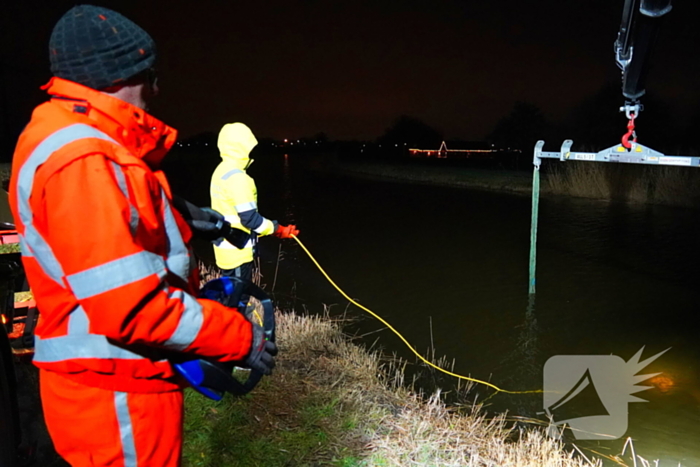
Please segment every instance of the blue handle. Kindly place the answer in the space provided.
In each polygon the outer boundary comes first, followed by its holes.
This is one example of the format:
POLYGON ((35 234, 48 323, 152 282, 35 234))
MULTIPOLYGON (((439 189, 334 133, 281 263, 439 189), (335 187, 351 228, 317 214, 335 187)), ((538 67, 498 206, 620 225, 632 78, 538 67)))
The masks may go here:
MULTIPOLYGON (((229 392, 235 395, 244 395, 251 391, 261 379, 263 374, 252 369, 246 381, 240 383, 232 374, 233 364, 215 363, 201 359, 183 362, 173 363, 174 368, 187 380, 191 387, 205 396, 217 401, 221 400, 225 392, 229 392)), ((275 341, 275 328, 274 307, 271 300, 264 291, 252 283, 233 277, 222 277, 213 280, 204 285, 200 291, 199 297, 217 301, 242 313, 246 312, 244 306, 239 303, 241 295, 245 292, 260 301, 264 309, 263 326, 267 339, 273 342, 275 341)))
POLYGON ((185 378, 193 389, 207 397, 216 401, 219 401, 223 398, 224 392, 215 390, 202 385, 205 379, 205 369, 201 364, 202 360, 191 360, 186 362, 174 364, 175 369, 185 378))

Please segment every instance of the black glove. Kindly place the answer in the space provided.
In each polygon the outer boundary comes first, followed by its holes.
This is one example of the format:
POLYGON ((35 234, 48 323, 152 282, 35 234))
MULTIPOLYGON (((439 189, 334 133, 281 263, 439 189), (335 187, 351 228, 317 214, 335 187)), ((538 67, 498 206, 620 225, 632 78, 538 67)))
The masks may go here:
POLYGON ((173 196, 173 206, 180 212, 187 223, 198 237, 218 244, 222 238, 224 238, 239 249, 244 247, 251 235, 239 229, 231 227, 230 223, 224 219, 224 216, 218 212, 210 208, 200 208, 182 198, 177 196, 173 196))
POLYGON ((194 218, 189 223, 193 230, 199 234, 200 236, 212 241, 223 237, 225 226, 226 223, 230 229, 230 224, 225 220, 223 215, 211 208, 203 207, 200 209, 200 218, 194 218))
POLYGON ((270 375, 275 365, 274 356, 276 356, 278 351, 277 347, 274 342, 267 340, 263 328, 255 323, 251 322, 252 328, 253 340, 250 352, 244 363, 251 369, 259 372, 265 375, 270 375))
POLYGON ((221 231, 224 226, 224 223, 228 224, 224 219, 223 215, 209 208, 200 208, 194 205, 183 198, 177 196, 173 196, 173 205, 180 213, 193 231, 194 234, 209 241, 215 241, 223 236, 221 231))

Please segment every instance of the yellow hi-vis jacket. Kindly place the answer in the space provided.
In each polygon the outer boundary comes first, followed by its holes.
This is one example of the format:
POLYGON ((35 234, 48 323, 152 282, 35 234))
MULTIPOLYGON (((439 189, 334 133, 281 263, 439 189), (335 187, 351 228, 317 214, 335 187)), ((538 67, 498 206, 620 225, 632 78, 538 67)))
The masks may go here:
POLYGON ((217 266, 222 269, 232 269, 254 260, 253 250, 257 236, 271 235, 277 229, 277 222, 265 218, 257 212, 257 189, 254 181, 245 171, 251 162, 249 158, 250 151, 257 145, 257 140, 250 129, 242 123, 225 124, 218 136, 218 146, 222 160, 213 173, 210 187, 211 207, 222 214, 232 226, 254 234, 243 249, 239 249, 224 240, 214 249, 217 266))

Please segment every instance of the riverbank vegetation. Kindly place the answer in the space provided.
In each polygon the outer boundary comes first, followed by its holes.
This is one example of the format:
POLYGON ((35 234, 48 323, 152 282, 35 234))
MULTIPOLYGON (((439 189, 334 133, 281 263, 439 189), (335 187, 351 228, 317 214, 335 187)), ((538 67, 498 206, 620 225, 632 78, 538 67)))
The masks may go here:
MULTIPOLYGON (((277 311, 279 354, 274 374, 264 379, 252 393, 242 398, 226 397, 218 403, 187 390, 184 458, 186 467, 273 466, 461 466, 565 467, 602 466, 602 461, 590 458, 546 436, 542 427, 514 428, 506 419, 506 414, 490 418, 479 405, 447 406, 439 390, 430 396, 412 390, 404 377, 405 363, 385 359, 379 352, 365 350, 342 332, 344 321, 326 316, 313 316, 277 311)), ((616 465, 639 465, 625 462, 616 457, 616 465)))
MULTIPOLYGON (((700 207, 700 170, 690 167, 652 166, 572 161, 545 161, 541 173, 541 196, 567 196, 629 203, 682 206, 696 208, 700 207)), ((390 181, 479 189, 508 193, 530 195, 532 188, 532 171, 518 171, 495 168, 483 168, 477 167, 416 163, 392 164, 373 162, 333 162, 325 164, 325 169, 340 175, 390 181)))
POLYGON ((327 171, 342 176, 347 176, 368 179, 420 184, 482 189, 486 190, 510 193, 531 194, 532 178, 532 173, 508 170, 476 168, 464 166, 441 166, 437 164, 424 164, 416 163, 392 164, 365 161, 357 162, 339 162, 329 155, 327 160, 315 165, 318 170, 327 171))
POLYGON ((634 203, 671 205, 693 207, 700 207, 700 171, 696 168, 687 167, 634 165, 570 161, 565 163, 551 162, 547 165, 542 188, 543 193, 550 194, 619 201, 634 203))

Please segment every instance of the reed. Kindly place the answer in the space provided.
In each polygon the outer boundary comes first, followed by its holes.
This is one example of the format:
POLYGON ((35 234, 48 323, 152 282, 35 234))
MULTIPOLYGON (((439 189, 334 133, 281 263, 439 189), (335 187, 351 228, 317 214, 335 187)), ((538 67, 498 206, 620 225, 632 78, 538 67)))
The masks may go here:
POLYGON ((597 163, 574 161, 564 163, 556 162, 546 164, 542 193, 637 203, 682 206, 693 207, 700 207, 700 172, 696 168, 665 166, 651 166, 597 163))

